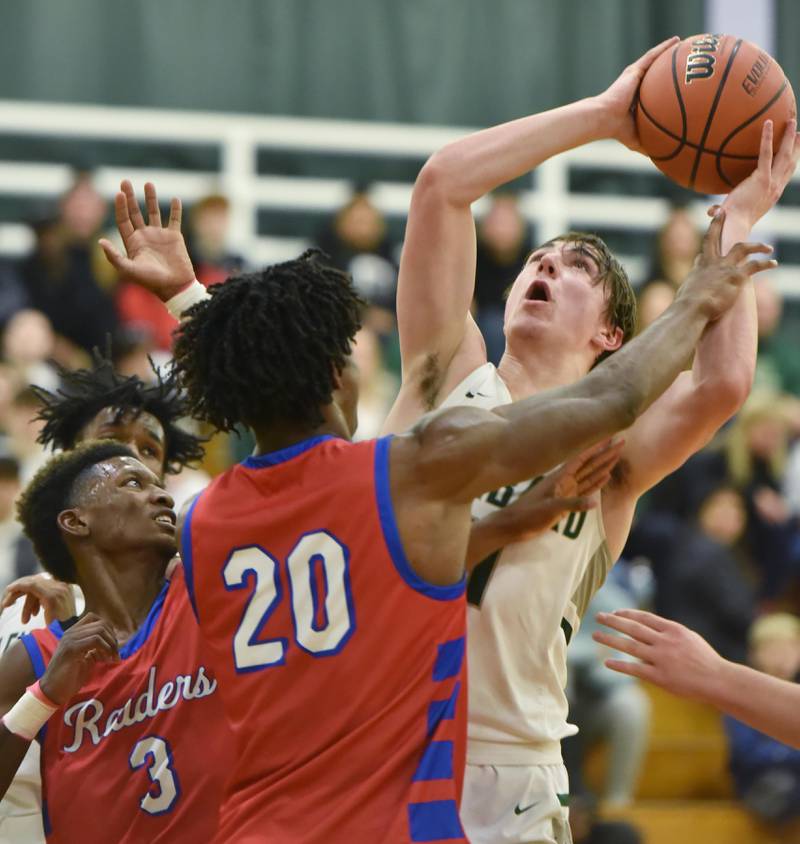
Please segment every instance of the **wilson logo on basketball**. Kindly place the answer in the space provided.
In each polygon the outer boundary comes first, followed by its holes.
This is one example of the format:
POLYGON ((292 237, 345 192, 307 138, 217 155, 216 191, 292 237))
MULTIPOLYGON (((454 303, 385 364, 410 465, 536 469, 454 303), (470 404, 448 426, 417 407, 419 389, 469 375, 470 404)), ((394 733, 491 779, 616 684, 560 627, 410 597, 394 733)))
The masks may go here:
POLYGON ((769 69, 770 63, 770 56, 764 52, 760 52, 750 70, 745 77, 741 84, 745 92, 751 96, 754 96, 764 80, 769 69))
POLYGON ((712 76, 714 72, 716 60, 715 54, 719 44, 721 36, 705 35, 702 38, 692 41, 692 48, 687 56, 685 78, 686 84, 690 84, 693 80, 708 78, 712 76))

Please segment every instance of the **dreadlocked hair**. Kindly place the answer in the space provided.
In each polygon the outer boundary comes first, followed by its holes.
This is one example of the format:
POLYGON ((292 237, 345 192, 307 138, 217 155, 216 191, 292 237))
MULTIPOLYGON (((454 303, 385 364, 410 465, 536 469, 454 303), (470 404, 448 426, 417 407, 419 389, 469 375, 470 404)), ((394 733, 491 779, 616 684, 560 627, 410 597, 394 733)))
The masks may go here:
POLYGON ((209 288, 210 297, 188 309, 177 333, 174 349, 174 367, 187 394, 191 414, 226 432, 238 424, 266 427, 278 421, 314 427, 322 423, 321 407, 331 403, 337 375, 344 367, 355 336, 361 325, 361 312, 365 304, 356 291, 348 274, 325 263, 326 256, 317 250, 307 250, 297 259, 270 266, 261 272, 241 275, 209 288))
POLYGON ((164 429, 165 441, 165 471, 176 474, 186 464, 203 459, 202 440, 180 427, 176 422, 189 414, 187 402, 180 392, 175 374, 171 370, 165 377, 150 360, 157 380, 149 385, 135 375, 125 376, 116 372, 110 359, 94 349, 91 369, 71 370, 58 366, 61 386, 54 394, 36 385, 32 389, 43 405, 37 418, 46 422, 37 440, 55 449, 68 450, 74 448, 84 427, 102 410, 109 407, 117 409, 116 424, 127 414, 138 415, 145 411, 158 419, 164 429))
POLYGON ((123 444, 110 441, 89 441, 53 457, 37 472, 19 497, 17 504, 17 514, 24 531, 31 541, 37 556, 45 569, 57 579, 70 583, 75 582, 77 577, 73 559, 63 538, 58 522, 58 517, 61 512, 79 503, 81 484, 87 470, 114 457, 135 457, 133 451, 123 444))

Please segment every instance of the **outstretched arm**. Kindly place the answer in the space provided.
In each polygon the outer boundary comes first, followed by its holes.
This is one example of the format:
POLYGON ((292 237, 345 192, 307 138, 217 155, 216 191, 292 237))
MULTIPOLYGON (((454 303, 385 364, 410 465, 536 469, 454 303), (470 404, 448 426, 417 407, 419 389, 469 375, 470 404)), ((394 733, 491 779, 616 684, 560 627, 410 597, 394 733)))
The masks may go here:
MULTIPOLYGON (((603 495, 604 522, 612 553, 618 553, 625 541, 636 498, 683 463, 689 456, 704 446, 741 405, 749 394, 756 363, 757 323, 753 285, 748 283, 731 309, 707 328, 698 346, 691 371, 681 374, 670 388, 636 423, 626 435, 627 445, 622 458, 624 483, 608 485, 603 495)), ((790 122, 774 160, 772 153, 772 124, 768 121, 764 126, 758 169, 728 196, 723 206, 726 216, 722 237, 723 252, 737 241, 747 238, 752 227, 778 200, 796 167, 800 150, 795 122, 790 122)))
POLYGON ((723 659, 698 635, 684 626, 648 612, 636 610, 620 610, 612 614, 600 613, 597 617, 601 623, 625 635, 621 637, 604 632, 594 632, 593 637, 599 643, 637 658, 639 662, 608 659, 605 664, 611 669, 655 684, 675 694, 707 703, 765 733, 787 744, 800 748, 800 721, 796 715, 800 706, 800 685, 784 681, 723 659))
POLYGON ((476 241, 470 204, 494 189, 526 173, 554 155, 597 139, 614 137, 635 148, 637 141, 630 108, 642 77, 652 62, 677 39, 670 39, 655 47, 627 69, 604 94, 556 109, 496 126, 460 139, 436 152, 422 169, 414 186, 399 273, 397 307, 404 383, 400 401, 387 422, 387 430, 403 430, 419 418, 420 413, 434 409, 446 380, 450 383, 486 360, 482 338, 469 312, 474 290, 476 241))

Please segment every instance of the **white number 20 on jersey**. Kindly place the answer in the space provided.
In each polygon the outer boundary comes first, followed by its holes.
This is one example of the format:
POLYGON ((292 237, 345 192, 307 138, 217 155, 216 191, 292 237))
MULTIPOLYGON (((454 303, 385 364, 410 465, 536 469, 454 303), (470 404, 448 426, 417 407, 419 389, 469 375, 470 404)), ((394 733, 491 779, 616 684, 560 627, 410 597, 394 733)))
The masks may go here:
MULTIPOLYGON (((286 567, 296 642, 299 647, 313 656, 325 656, 337 653, 346 642, 354 628, 354 613, 351 599, 347 548, 326 531, 316 531, 302 536, 286 559, 286 567), (317 589, 321 579, 322 590, 317 589)), ((254 577, 253 591, 234 637, 234 659, 237 671, 249 671, 284 664, 287 645, 286 638, 261 640, 261 634, 271 615, 284 596, 279 562, 262 547, 254 545, 234 550, 223 567, 224 582, 229 590, 247 588, 250 574, 254 577)))

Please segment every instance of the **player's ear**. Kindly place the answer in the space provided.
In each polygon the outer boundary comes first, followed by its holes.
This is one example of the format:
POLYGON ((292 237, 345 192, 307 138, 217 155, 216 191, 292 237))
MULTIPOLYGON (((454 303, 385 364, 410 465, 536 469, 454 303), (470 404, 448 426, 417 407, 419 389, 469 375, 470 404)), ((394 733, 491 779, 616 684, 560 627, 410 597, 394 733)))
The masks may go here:
POLYGON ((57 521, 59 528, 65 533, 74 537, 84 537, 89 535, 89 527, 78 509, 70 509, 62 511, 58 514, 57 521))
POLYGON ((604 325, 595 335, 592 340, 592 343, 595 347, 598 355, 608 352, 614 351, 620 348, 624 339, 623 335, 623 331, 620 327, 616 327, 609 325, 604 325))

